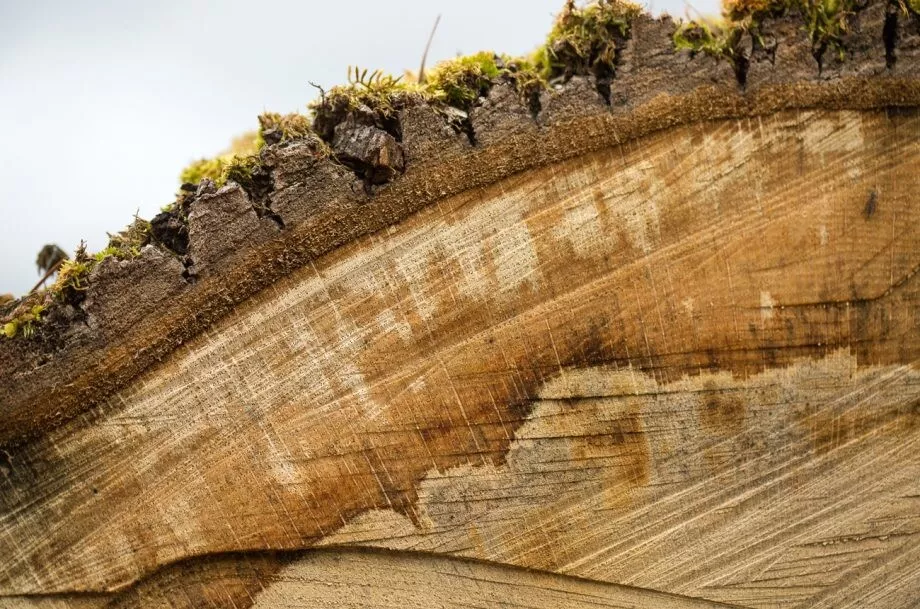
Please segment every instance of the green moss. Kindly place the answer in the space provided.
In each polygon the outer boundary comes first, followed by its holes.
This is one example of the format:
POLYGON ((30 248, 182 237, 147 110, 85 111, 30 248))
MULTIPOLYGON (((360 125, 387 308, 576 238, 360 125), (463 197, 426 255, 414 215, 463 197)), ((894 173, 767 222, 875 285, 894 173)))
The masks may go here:
POLYGON ((180 182, 185 183, 197 184, 205 179, 218 180, 223 170, 222 156, 211 159, 201 159, 192 163, 183 170, 180 175, 180 182))
POLYGON ((305 138, 312 133, 310 117, 298 113, 284 114, 267 112, 262 114, 258 118, 260 124, 259 133, 262 142, 269 141, 275 143, 288 140, 305 138))
POLYGON ((180 183, 197 184, 205 179, 209 179, 221 186, 227 181, 225 174, 227 167, 239 163, 238 159, 256 156, 265 143, 261 130, 248 132, 234 139, 229 148, 214 158, 197 160, 186 167, 180 174, 180 183))
POLYGON ((87 287, 88 277, 97 260, 86 252, 85 244, 81 242, 75 253, 74 258, 63 261, 55 282, 50 289, 51 295, 58 300, 71 304, 80 302, 87 287))
POLYGON ((738 26, 722 21, 702 22, 692 21, 680 25, 674 35, 675 48, 689 50, 695 53, 703 53, 718 58, 725 58, 731 61, 735 60, 737 46, 743 30, 738 26))
MULTIPOLYGON (((231 180, 243 185, 250 183, 254 169, 259 166, 259 155, 243 155, 229 154, 210 159, 204 159, 192 164, 181 173, 180 180, 184 183, 198 184, 204 179, 211 179, 217 187, 221 187, 231 180)), ((173 206, 166 206, 162 211, 169 211, 173 206)))
POLYGON ((517 89, 523 96, 527 97, 548 88, 547 80, 543 76, 536 62, 531 58, 516 58, 503 56, 504 67, 503 76, 513 81, 517 89))
POLYGON ((334 87, 327 91, 320 89, 320 97, 309 104, 308 108, 313 114, 312 128, 319 137, 328 142, 333 139, 335 126, 344 120, 352 112, 360 110, 385 130, 393 130, 399 109, 414 96, 425 96, 425 89, 421 85, 404 81, 401 77, 395 77, 376 70, 370 71, 356 67, 348 67, 348 84, 334 87))
POLYGON ((642 7, 626 0, 596 0, 581 8, 572 0, 568 0, 548 36, 545 45, 536 51, 532 59, 547 80, 576 75, 593 75, 606 79, 613 75, 618 51, 629 35, 630 22, 644 12, 642 7))
POLYGON ((235 182, 248 191, 252 186, 255 174, 261 169, 261 161, 257 155, 251 155, 247 156, 234 156, 224 163, 222 172, 218 180, 215 181, 218 186, 222 186, 229 181, 235 182))
POLYGON ((261 129, 245 132, 244 133, 232 139, 229 148, 222 154, 226 155, 247 156, 257 154, 265 144, 261 129))
POLYGON ((141 248, 150 242, 150 223, 136 217, 134 221, 122 231, 114 235, 110 234, 107 247, 92 255, 88 254, 84 244, 80 245, 72 259, 62 260, 55 282, 50 289, 32 292, 19 301, 0 300, 0 327, 3 335, 10 339, 19 336, 30 338, 41 324, 46 305, 52 300, 75 305, 83 300, 83 295, 88 287, 88 278, 94 268, 105 259, 113 257, 123 261, 140 255, 141 248))
POLYGON ((63 261, 58 271, 56 280, 46 294, 30 294, 16 309, 13 314, 1 320, 4 333, 9 337, 20 335, 30 336, 42 320, 41 315, 44 310, 44 303, 35 304, 35 299, 42 299, 48 296, 56 301, 75 305, 82 301, 88 286, 89 277, 95 267, 107 258, 113 257, 119 260, 128 260, 140 255, 141 248, 150 242, 150 223, 136 217, 134 222, 117 234, 109 235, 109 242, 106 248, 94 254, 87 253, 85 245, 81 243, 73 258, 63 261))
MULTIPOLYGON (((724 11, 726 18, 740 27, 750 30, 758 36, 761 21, 769 17, 781 17, 787 15, 797 15, 804 21, 803 26, 816 50, 831 48, 842 54, 845 52, 843 38, 849 30, 850 21, 859 8, 861 0, 730 0, 725 6, 724 11)), ((915 3, 919 0, 908 0, 915 3)))
POLYGON ((726 0, 723 5, 723 13, 727 19, 734 23, 743 23, 751 20, 758 21, 770 16, 779 16, 794 8, 798 0, 726 0))
POLYGON ((64 262, 58 274, 57 280, 51 289, 52 294, 56 295, 61 294, 68 294, 72 292, 83 292, 86 288, 86 281, 90 272, 96 263, 95 259, 89 260, 68 260, 64 262))
POLYGON ((491 51, 483 51, 475 54, 438 62, 427 76, 426 91, 432 98, 458 108, 467 109, 481 96, 485 94, 502 72, 496 60, 500 59, 491 51))
POLYGON ((2 327, 2 331, 5 337, 10 339, 20 335, 27 339, 33 336, 41 320, 41 316, 45 309, 44 305, 37 304, 15 313, 15 317, 4 323, 2 327))
POLYGON ((848 33, 851 19, 857 12, 857 0, 819 0, 821 1, 804 2, 803 13, 806 19, 806 28, 814 45, 822 47, 829 46, 837 51, 842 55, 844 53, 843 36, 848 33))
POLYGON ((150 222, 136 216, 134 221, 123 230, 116 234, 109 234, 109 241, 106 248, 94 256, 96 260, 100 261, 107 257, 113 256, 121 260, 131 259, 139 256, 142 248, 150 242, 151 238, 150 234, 151 230, 150 222))

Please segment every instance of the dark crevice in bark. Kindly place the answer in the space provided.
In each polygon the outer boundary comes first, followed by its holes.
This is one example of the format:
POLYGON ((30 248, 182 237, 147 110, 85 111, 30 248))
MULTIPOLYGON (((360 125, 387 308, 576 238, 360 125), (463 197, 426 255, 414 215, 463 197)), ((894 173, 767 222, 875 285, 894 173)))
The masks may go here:
POLYGON ((531 91, 527 96, 527 106, 532 118, 536 121, 542 109, 542 104, 540 100, 540 90, 531 91))
POLYGON ((896 52, 898 21, 900 8, 896 2, 889 2, 886 8, 886 14, 882 33, 886 56, 886 67, 889 69, 893 68, 897 60, 896 52))
POLYGON ((735 59, 733 63, 734 72, 738 83, 743 91, 747 85, 747 76, 750 65, 750 60, 748 56, 740 53, 735 59))
POLYGON ((611 86, 612 78, 599 78, 596 82, 596 89, 604 101, 607 106, 611 106, 611 86))
POLYGON ((285 229, 284 220, 270 208, 270 195, 275 191, 273 176, 268 168, 261 166, 252 172, 251 179, 239 184, 248 197, 254 211, 259 218, 265 218, 273 222, 281 229, 285 229))

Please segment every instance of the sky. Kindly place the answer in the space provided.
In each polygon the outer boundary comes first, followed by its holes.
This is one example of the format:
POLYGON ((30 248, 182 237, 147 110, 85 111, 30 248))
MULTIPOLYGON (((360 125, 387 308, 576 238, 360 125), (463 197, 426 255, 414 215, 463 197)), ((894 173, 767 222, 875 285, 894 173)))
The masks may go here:
MULTIPOLYGON (((121 0, 0 0, 0 213, 0 293, 24 294, 39 279, 34 257, 45 243, 56 243, 71 254, 82 238, 91 252, 104 248, 108 232, 118 232, 137 214, 149 219, 174 198, 181 169, 193 160, 223 151, 234 136, 257 127, 256 116, 264 111, 301 112, 316 93, 310 81, 327 88, 345 81, 349 64, 401 74, 406 69, 416 69, 436 15, 442 16, 429 56, 429 66, 438 60, 487 49, 512 54, 527 54, 543 40, 564 0, 352 0, 345 2, 302 0, 160 0, 144 3, 121 0)), ((687 12, 683 0, 655 0, 649 10, 680 16, 687 12)), ((692 3, 695 10, 716 13, 716 0, 692 3)))

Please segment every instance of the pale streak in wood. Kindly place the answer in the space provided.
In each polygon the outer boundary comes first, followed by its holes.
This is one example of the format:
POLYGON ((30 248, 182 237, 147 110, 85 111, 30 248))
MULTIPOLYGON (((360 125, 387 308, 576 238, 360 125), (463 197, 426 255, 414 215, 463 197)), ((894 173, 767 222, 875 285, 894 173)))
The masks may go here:
POLYGON ((254 609, 360 609, 371 607, 382 609, 427 609, 434 607, 449 609, 484 607, 551 609, 562 607, 569 609, 655 607, 659 609, 717 609, 725 605, 694 599, 686 599, 655 592, 587 581, 495 565, 428 555, 414 555, 345 552, 340 554, 318 553, 301 560, 280 572, 271 587, 258 596, 254 609))
POLYGON ((341 249, 268 289, 103 405, 40 441, 16 451, 0 486, 0 594, 119 589, 182 557, 232 550, 299 548, 317 543, 360 544, 441 552, 749 606, 908 606, 920 593, 917 526, 920 479, 916 318, 920 151, 917 116, 841 112, 801 113, 683 127, 626 146, 557 165, 443 201, 387 231, 341 249), (850 346, 857 301, 892 303, 891 336, 850 346), (876 191, 878 210, 866 218, 865 201, 876 191), (590 366, 601 346, 610 365, 590 366))

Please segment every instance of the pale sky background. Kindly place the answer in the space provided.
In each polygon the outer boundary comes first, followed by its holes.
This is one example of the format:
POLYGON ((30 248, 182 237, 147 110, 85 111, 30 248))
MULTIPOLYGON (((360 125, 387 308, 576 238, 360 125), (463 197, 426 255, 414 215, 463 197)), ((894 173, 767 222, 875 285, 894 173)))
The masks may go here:
MULTIPOLYGON (((229 0, 225 1, 159 0, 144 3, 127 0, 0 0, 0 257, 0 293, 24 294, 38 279, 34 258, 44 243, 57 243, 70 254, 82 238, 93 252, 106 246, 106 233, 121 230, 138 211, 147 220, 173 199, 181 169, 191 160, 221 152, 237 134, 257 127, 256 116, 263 111, 302 111, 315 94, 308 80, 327 87, 345 81, 348 64, 397 73, 417 68, 425 42, 436 15, 443 15, 429 57, 429 66, 437 60, 486 49, 513 54, 528 53, 543 40, 564 0, 229 0)), ((684 15, 683 0, 656 0, 651 10, 684 15)), ((717 13, 717 0, 692 3, 696 10, 717 13)))

